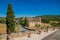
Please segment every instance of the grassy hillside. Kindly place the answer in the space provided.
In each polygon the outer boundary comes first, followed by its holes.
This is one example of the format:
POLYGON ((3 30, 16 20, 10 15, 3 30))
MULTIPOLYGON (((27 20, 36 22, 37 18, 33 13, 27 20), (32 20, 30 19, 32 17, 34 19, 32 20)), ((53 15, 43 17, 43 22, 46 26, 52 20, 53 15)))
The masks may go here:
POLYGON ((60 15, 44 15, 42 16, 35 16, 37 17, 41 17, 43 19, 47 19, 51 21, 60 21, 60 15))

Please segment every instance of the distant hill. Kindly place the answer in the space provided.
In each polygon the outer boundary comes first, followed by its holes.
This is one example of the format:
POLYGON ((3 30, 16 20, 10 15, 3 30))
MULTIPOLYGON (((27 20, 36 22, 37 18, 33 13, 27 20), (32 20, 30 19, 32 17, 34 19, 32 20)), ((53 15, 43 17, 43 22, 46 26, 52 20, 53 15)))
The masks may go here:
POLYGON ((6 18, 4 17, 0 17, 0 23, 6 23, 6 18))
POLYGON ((42 16, 35 16, 37 17, 41 17, 43 19, 47 19, 51 21, 60 21, 60 15, 44 15, 42 16))
POLYGON ((7 19, 4 17, 0 17, 0 19, 7 19))
POLYGON ((37 17, 60 17, 60 15, 43 15, 41 16, 34 16, 37 17))

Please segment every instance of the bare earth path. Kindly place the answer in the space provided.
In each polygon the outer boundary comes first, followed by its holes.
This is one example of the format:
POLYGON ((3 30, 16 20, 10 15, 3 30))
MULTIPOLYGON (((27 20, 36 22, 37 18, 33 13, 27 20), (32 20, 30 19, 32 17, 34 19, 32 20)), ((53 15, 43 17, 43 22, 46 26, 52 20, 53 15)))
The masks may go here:
POLYGON ((42 39, 43 40, 60 40, 60 30, 57 31, 50 35, 42 39))

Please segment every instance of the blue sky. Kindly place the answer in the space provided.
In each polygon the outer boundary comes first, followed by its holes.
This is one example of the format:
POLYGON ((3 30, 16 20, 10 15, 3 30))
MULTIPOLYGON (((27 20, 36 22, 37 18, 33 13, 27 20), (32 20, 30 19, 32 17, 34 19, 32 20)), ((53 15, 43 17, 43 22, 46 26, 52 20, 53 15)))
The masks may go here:
POLYGON ((31 17, 35 16, 46 15, 60 15, 60 0, 0 0, 0 17, 6 17, 7 9, 9 3, 13 4, 12 5, 12 7, 14 11, 14 13, 16 17, 27 16, 31 17))

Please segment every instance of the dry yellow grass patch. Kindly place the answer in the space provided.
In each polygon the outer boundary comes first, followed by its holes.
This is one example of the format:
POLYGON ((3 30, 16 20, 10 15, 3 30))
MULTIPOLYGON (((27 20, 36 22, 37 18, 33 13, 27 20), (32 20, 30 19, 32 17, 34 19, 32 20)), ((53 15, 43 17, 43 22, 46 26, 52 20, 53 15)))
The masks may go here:
POLYGON ((1 24, 0 22, 0 34, 2 34, 6 33, 6 24, 1 24))
MULTIPOLYGON (((6 24, 1 24, 0 22, 0 34, 5 34, 6 32, 6 24)), ((19 31, 18 28, 19 30, 19 26, 17 25, 16 25, 15 30, 18 31, 19 31)))
POLYGON ((29 29, 36 29, 36 27, 34 26, 30 26, 29 29))
POLYGON ((17 25, 15 25, 15 29, 17 33, 19 30, 19 26, 17 25))

